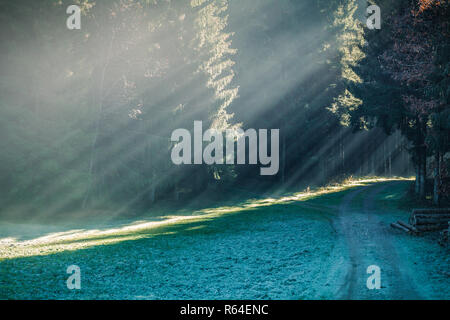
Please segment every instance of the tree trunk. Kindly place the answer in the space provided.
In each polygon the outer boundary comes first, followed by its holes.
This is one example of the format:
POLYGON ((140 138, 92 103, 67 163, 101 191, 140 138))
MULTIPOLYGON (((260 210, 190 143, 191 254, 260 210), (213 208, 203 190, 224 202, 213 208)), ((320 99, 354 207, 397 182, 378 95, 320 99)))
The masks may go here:
POLYGON ((147 144, 145 158, 145 165, 146 169, 145 176, 149 178, 149 182, 150 186, 149 191, 149 201, 153 204, 156 200, 156 192, 157 180, 156 182, 157 176, 155 170, 155 165, 152 161, 152 155, 153 147, 154 149, 157 144, 156 143, 152 143, 154 138, 153 136, 149 136, 147 139, 147 144))
POLYGON ((151 183, 150 194, 150 202, 153 204, 156 200, 156 175, 154 174, 152 174, 152 179, 150 183, 151 183))
POLYGON ((371 155, 371 174, 372 176, 376 175, 375 170, 375 160, 376 150, 374 150, 371 155))
POLYGON ((389 151, 388 162, 389 173, 389 177, 392 177, 392 153, 393 152, 389 151))
POLYGON ((180 197, 179 189, 178 186, 178 182, 176 181, 174 185, 174 199, 175 201, 179 201, 180 197))
POLYGON ((94 171, 97 145, 100 132, 101 119, 103 115, 104 93, 104 89, 106 72, 108 68, 110 61, 115 35, 114 31, 113 31, 110 42, 109 48, 106 54, 106 58, 102 70, 99 87, 99 102, 98 100, 99 106, 98 115, 95 128, 95 131, 92 142, 90 159, 89 166, 89 173, 88 171, 89 181, 88 186, 83 202, 82 207, 84 210, 87 206, 89 199, 91 195, 94 183, 93 180, 94 171))
POLYGON ((420 163, 421 162, 417 163, 416 167, 416 171, 415 186, 415 192, 418 196, 420 188, 420 167, 421 167, 420 163))
POLYGON ((435 158, 434 178, 433 203, 437 206, 441 205, 440 204, 440 172, 440 153, 436 151, 435 158))
POLYGON ((342 168, 343 174, 346 174, 346 170, 345 155, 345 144, 343 139, 342 146, 342 168))
POLYGON ((421 148, 420 155, 419 155, 421 159, 420 163, 421 163, 419 175, 420 175, 419 184, 419 196, 421 199, 425 199, 426 195, 426 175, 427 177, 426 171, 427 161, 426 152, 426 148, 421 148))
POLYGON ((282 150, 282 178, 281 176, 282 181, 282 185, 286 184, 285 183, 285 178, 286 160, 286 132, 283 132, 282 135, 283 135, 282 140, 282 145, 283 143, 282 150))

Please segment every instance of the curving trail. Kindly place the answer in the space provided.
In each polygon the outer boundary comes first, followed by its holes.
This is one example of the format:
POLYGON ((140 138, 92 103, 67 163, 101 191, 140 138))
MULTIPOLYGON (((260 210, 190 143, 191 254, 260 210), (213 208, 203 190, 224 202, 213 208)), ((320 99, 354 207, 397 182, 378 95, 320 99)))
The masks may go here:
POLYGON ((336 298, 343 299, 421 299, 419 292, 412 282, 408 269, 400 259, 394 241, 395 234, 389 231, 389 227, 379 219, 379 215, 384 213, 376 209, 375 200, 378 194, 390 186, 393 184, 358 189, 346 195, 343 199, 339 208, 339 213, 336 225, 336 229, 343 239, 348 254, 345 274, 345 278, 339 287, 336 298), (367 278, 371 275, 366 272, 369 265, 378 265, 381 270, 381 290, 369 290, 366 285, 367 278))

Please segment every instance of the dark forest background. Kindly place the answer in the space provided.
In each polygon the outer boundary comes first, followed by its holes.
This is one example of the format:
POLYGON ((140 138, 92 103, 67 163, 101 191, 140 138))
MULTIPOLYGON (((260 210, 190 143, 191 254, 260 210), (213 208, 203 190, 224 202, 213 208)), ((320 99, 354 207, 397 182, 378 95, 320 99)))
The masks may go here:
POLYGON ((163 0, 79 0, 75 1, 25 0, 8 1, 0 0, 0 18, 0 203, 2 212, 26 211, 36 213, 42 211, 49 215, 78 210, 147 208, 164 201, 184 203, 206 198, 242 194, 278 193, 323 185, 353 176, 417 176, 413 191, 418 197, 442 206, 448 196, 450 136, 449 79, 449 1, 416 0, 376 1, 381 8, 382 24, 380 31, 366 28, 366 1, 346 0, 262 0, 254 1, 208 0, 177 1, 163 0), (272 177, 259 176, 259 166, 174 166, 170 160, 170 134, 177 128, 193 129, 193 120, 202 120, 205 126, 219 128, 280 128, 280 172, 272 177), (82 30, 68 30, 66 8, 75 2, 82 8, 82 30))

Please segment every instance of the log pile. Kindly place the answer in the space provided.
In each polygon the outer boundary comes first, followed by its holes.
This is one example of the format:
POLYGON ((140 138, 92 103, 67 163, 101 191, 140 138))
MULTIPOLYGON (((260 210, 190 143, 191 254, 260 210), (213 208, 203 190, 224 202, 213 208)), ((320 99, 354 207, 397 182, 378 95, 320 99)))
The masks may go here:
POLYGON ((446 229, 449 227, 450 217, 450 209, 414 209, 409 219, 409 223, 405 223, 401 221, 391 224, 392 227, 397 229, 402 230, 408 233, 417 234, 424 232, 437 231, 441 231, 446 229))
POLYGON ((450 209, 414 209, 410 217, 409 222, 412 225, 420 232, 437 231, 441 231, 448 228, 448 224, 450 220, 450 209))

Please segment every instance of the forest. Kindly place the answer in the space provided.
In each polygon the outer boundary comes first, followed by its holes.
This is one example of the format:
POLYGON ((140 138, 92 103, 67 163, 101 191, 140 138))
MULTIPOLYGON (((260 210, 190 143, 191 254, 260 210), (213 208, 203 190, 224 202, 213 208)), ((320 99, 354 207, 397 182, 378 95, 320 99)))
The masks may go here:
POLYGON ((82 27, 79 31, 65 29, 66 1, 7 1, 2 4, 2 68, 1 99, 2 109, 1 200, 3 209, 25 203, 55 213, 72 208, 101 207, 109 203, 147 206, 163 198, 194 197, 209 187, 232 189, 235 184, 248 188, 284 189, 323 185, 331 180, 353 175, 416 175, 416 192, 422 199, 432 192, 435 204, 439 204, 448 184, 449 118, 448 101, 448 8, 446 3, 400 1, 395 4, 382 3, 385 21, 382 30, 364 30, 365 8, 358 9, 357 1, 313 1, 307 5, 301 1, 261 1, 257 4, 198 1, 81 1, 82 27), (178 167, 170 162, 171 132, 178 128, 192 128, 194 120, 202 120, 205 126, 222 129, 235 128, 280 128, 281 169, 276 177, 265 179, 256 174, 255 166, 178 167))
MULTIPOLYGON (((0 201, 0 261, 15 275, 0 275, 0 298, 21 298, 39 295, 18 291, 17 263, 30 264, 27 259, 49 259, 55 253, 18 253, 16 243, 5 249, 9 241, 32 240, 16 226, 36 222, 36 236, 52 235, 46 228, 56 231, 108 229, 99 226, 78 226, 85 220, 138 219, 147 222, 156 217, 178 216, 179 210, 193 212, 210 208, 234 208, 237 203, 251 200, 261 218, 232 216, 230 222, 212 217, 198 226, 214 229, 202 238, 233 225, 258 229, 258 221, 278 223, 272 213, 280 211, 280 221, 292 218, 287 212, 297 199, 304 210, 319 210, 334 228, 351 235, 346 223, 341 224, 326 210, 344 212, 354 205, 353 198, 340 202, 325 190, 358 180, 372 188, 387 183, 381 200, 367 192, 363 208, 381 205, 395 216, 414 208, 447 208, 450 203, 450 8, 448 0, 245 0, 0 0, 0 201), (183 149, 182 160, 173 163, 173 151, 180 147, 173 138, 177 129, 188 135, 200 150, 207 148, 204 140, 196 141, 195 124, 201 122, 210 139, 215 132, 245 132, 249 147, 239 159, 240 139, 227 141, 213 152, 216 162, 196 161, 196 151, 183 149), (312 194, 317 191, 320 197, 304 201, 289 195, 301 192, 312 194), (252 134, 260 149, 265 141, 265 158, 252 152, 252 134), (277 155, 279 161, 271 174, 260 174, 277 155), (369 5, 380 7, 380 17, 370 16, 369 5), (381 18, 379 28, 368 28, 368 20, 381 18), (268 197, 272 201, 269 209, 262 201, 268 197), (63 229, 59 228, 69 221, 77 224, 63 229), (237 147, 237 155, 224 149, 237 147), (80 10, 67 10, 72 4, 80 10), (69 28, 77 18, 79 25, 69 28)), ((253 291, 193 291, 194 298, 300 298, 321 297, 315 290, 293 295, 251 287, 253 291)), ((184 240, 166 234, 179 234, 192 239, 196 236, 176 225, 155 237, 157 250, 181 247, 184 240)), ((448 300, 448 254, 434 252, 445 281, 418 294, 421 298, 433 292, 448 300)), ((118 246, 130 246, 141 239, 147 227, 134 233, 121 234, 118 246)), ((156 289, 149 299, 191 297, 156 289)), ((336 242, 312 231, 308 245, 323 237, 327 245, 336 242)), ((115 292, 137 292, 142 289, 125 284, 115 292)), ((405 280, 400 291, 392 291, 390 296, 409 295, 405 280)), ((88 245, 93 250, 114 250, 103 243, 88 245)), ((114 295, 114 290, 106 298, 137 298, 139 294, 114 295)), ((105 298, 90 291, 79 298, 105 298)), ((291 239, 288 230, 272 238, 291 239)), ((74 247, 74 254, 82 254, 84 247, 74 247)), ((322 297, 335 299, 336 294, 328 292, 322 297)), ((60 299, 62 292, 44 296, 60 299)), ((348 298, 368 296, 350 292, 348 298)), ((381 224, 390 222, 384 214, 381 224)), ((417 240, 407 248, 421 245, 417 240)))

